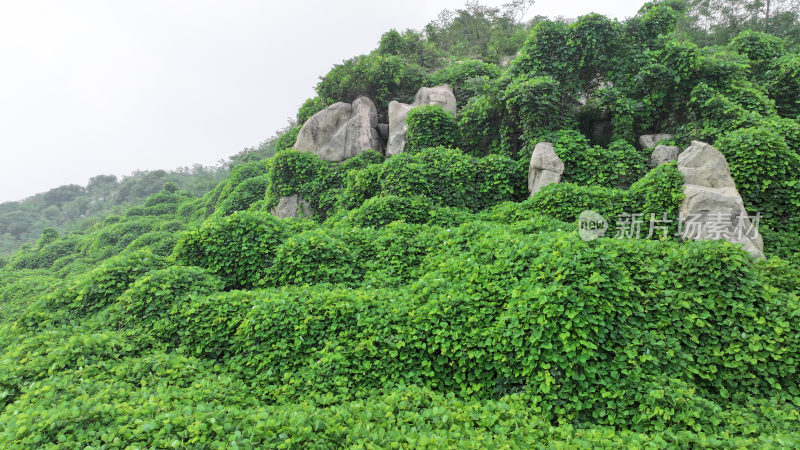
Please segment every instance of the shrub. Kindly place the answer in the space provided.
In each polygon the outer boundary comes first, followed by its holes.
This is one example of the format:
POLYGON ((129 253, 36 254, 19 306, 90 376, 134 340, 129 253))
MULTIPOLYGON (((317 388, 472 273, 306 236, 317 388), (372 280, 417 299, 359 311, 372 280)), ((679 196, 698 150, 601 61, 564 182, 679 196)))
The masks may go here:
POLYGON ((141 235, 129 244, 125 250, 130 251, 147 248, 156 255, 166 257, 172 254, 173 249, 177 242, 178 238, 174 232, 160 231, 156 231, 141 235))
POLYGON ((306 231, 290 237, 275 251, 274 265, 270 269, 261 283, 267 286, 275 286, 329 283, 352 283, 361 279, 363 272, 348 246, 339 239, 320 229, 306 231))
MULTIPOLYGON (((314 98, 308 99, 302 104, 297 113, 297 124, 300 125, 304 124, 311 116, 325 109, 333 103, 330 99, 315 97, 314 98)), ((284 144, 283 149, 287 148, 284 144)))
MULTIPOLYGON (((229 177, 225 182, 221 183, 213 190, 203 197, 206 207, 206 214, 209 215, 220 209, 229 197, 234 197, 227 202, 226 208, 234 208, 244 206, 244 203, 252 200, 253 192, 259 190, 258 181, 253 182, 240 188, 241 185, 251 179, 259 179, 267 174, 269 160, 258 160, 240 164, 233 168, 229 177), (239 193, 233 193, 239 189, 239 193)), ((227 211, 228 214, 236 211, 227 211)), ((264 194, 262 190, 262 198, 264 194)))
POLYGON ((159 231, 161 231, 173 233, 182 230, 184 227, 184 222, 179 220, 169 221, 164 223, 160 226, 159 231))
POLYGON ((109 259, 85 274, 72 279, 63 286, 37 301, 36 306, 20 318, 20 325, 34 329, 38 329, 54 323, 59 323, 70 317, 82 317, 101 310, 111 304, 137 279, 150 271, 164 267, 165 259, 154 254, 148 249, 126 252, 109 259))
POLYGON ((387 224, 380 232, 372 243, 375 249, 374 255, 367 264, 367 271, 364 278, 365 286, 384 287, 397 287, 415 280, 421 276, 420 269, 426 258, 432 253, 436 252, 441 239, 441 228, 400 221, 387 224))
POLYGON ((133 241, 140 236, 146 233, 153 231, 159 224, 158 220, 150 217, 143 217, 139 218, 130 218, 112 225, 103 227, 90 235, 92 239, 87 239, 87 253, 98 260, 105 259, 118 254, 133 241))
POLYGON ((409 197, 402 197, 394 195, 387 195, 368 199, 358 208, 352 212, 351 219, 354 224, 365 227, 381 227, 398 220, 415 224, 426 223, 431 217, 432 204, 427 198, 419 196, 409 197))
POLYGON ((565 182, 545 186, 531 198, 522 203, 541 214, 566 222, 572 223, 576 221, 583 210, 591 210, 601 215, 612 225, 612 220, 624 213, 632 213, 626 210, 625 191, 597 186, 585 186, 565 182))
MULTIPOLYGON (((666 164, 662 164, 651 170, 641 179, 635 182, 627 192, 628 213, 635 214, 642 214, 646 224, 650 219, 659 220, 666 220, 670 221, 668 236, 673 236, 677 233, 678 217, 680 206, 685 196, 683 192, 684 179, 677 168, 676 162, 671 162, 666 164)), ((654 238, 659 237, 654 234, 654 238)))
POLYGON ((37 298, 43 297, 55 289, 62 279, 49 275, 42 275, 25 271, 13 273, 9 271, 7 272, 0 272, 2 275, 2 281, 0 281, 0 310, 2 310, 2 315, 0 315, 0 324, 10 323, 17 319, 37 298))
POLYGON ((497 153, 509 156, 512 149, 503 145, 502 130, 505 111, 503 104, 488 95, 480 95, 471 99, 467 105, 459 111, 458 130, 461 140, 461 148, 466 152, 477 157, 481 157, 491 153, 497 153))
POLYGON ((189 231, 182 235, 175 248, 173 256, 179 264, 206 268, 223 280, 227 289, 247 288, 252 286, 261 279, 271 265, 277 249, 285 238, 285 223, 266 212, 254 211, 241 211, 229 216, 209 219, 199 228, 189 231))
POLYGON ((321 159, 312 153, 292 150, 288 150, 277 153, 269 162, 268 182, 266 192, 267 207, 271 208, 277 205, 281 197, 299 194, 310 204, 313 212, 321 212, 321 200, 324 194, 332 188, 336 187, 339 181, 337 174, 330 163, 321 159))
POLYGON ((590 147, 587 140, 579 131, 566 129, 551 133, 546 133, 528 142, 531 148, 537 142, 552 142, 554 150, 564 164, 563 180, 582 185, 593 185, 614 188, 626 188, 641 177, 645 173, 646 161, 643 155, 630 144, 622 140, 615 141, 608 145, 607 150, 597 146, 590 147))
POLYGON ((759 114, 766 117, 776 115, 777 113, 775 101, 769 98, 764 91, 753 83, 739 80, 725 86, 722 92, 728 99, 743 107, 747 111, 759 114))
POLYGON ((475 210, 481 210, 511 199, 520 201, 528 197, 527 181, 529 162, 525 161, 518 162, 506 157, 498 155, 488 155, 475 161, 475 195, 472 201, 476 202, 470 209, 475 210))
POLYGON ((789 149, 794 152, 800 154, 800 120, 774 117, 763 122, 763 126, 770 128, 777 133, 782 136, 789 149))
MULTIPOLYGON (((800 293, 800 271, 795 261, 794 263, 778 258, 771 258, 767 260, 759 260, 757 264, 760 274, 771 285, 776 287, 782 291, 793 293, 796 295, 800 293)), ((795 244, 795 252, 797 248, 795 244)))
POLYGON ((778 112, 785 117, 797 118, 800 114, 800 55, 794 54, 786 54, 775 62, 774 67, 769 70, 764 77, 767 81, 767 89, 770 95, 775 101, 778 112))
POLYGON ((290 128, 279 136, 278 137, 275 142, 275 153, 285 150, 292 149, 294 146, 301 127, 299 124, 290 128))
POLYGON ((699 81, 715 89, 722 89, 734 83, 747 79, 750 71, 750 62, 746 55, 741 55, 736 52, 717 47, 706 47, 701 49, 701 54, 699 62, 699 71, 698 75, 699 81))
POLYGON ((363 168, 349 171, 345 174, 343 182, 344 187, 339 194, 337 201, 338 207, 342 209, 352 209, 356 208, 369 198, 378 195, 381 189, 381 178, 383 170, 383 166, 378 164, 374 164, 363 168))
POLYGON ((501 75, 502 70, 499 66, 478 60, 466 60, 456 62, 445 67, 428 76, 428 85, 436 85, 447 84, 452 87, 459 105, 465 105, 472 98, 481 93, 474 90, 474 84, 469 81, 480 80, 491 80, 497 78, 501 75))
POLYGON ((51 268, 56 260, 68 256, 75 255, 84 244, 84 239, 79 236, 65 236, 61 238, 48 237, 43 233, 35 248, 28 251, 22 251, 17 253, 10 261, 10 267, 14 269, 47 269, 51 268))
POLYGON ((728 45, 733 50, 742 55, 747 57, 751 62, 752 71, 755 78, 759 78, 769 66, 771 62, 777 59, 783 55, 785 51, 785 43, 781 38, 769 34, 751 30, 745 30, 732 39, 728 45))
POLYGON ((119 322, 130 328, 135 328, 154 333, 166 341, 175 341, 177 333, 170 324, 170 312, 174 305, 178 306, 188 301, 189 296, 214 293, 223 289, 223 282, 216 276, 204 269, 195 267, 171 266, 164 269, 151 271, 136 281, 118 298, 116 307, 119 314, 119 322))
POLYGON ((410 104, 416 92, 423 85, 425 77, 423 69, 418 65, 410 63, 395 55, 378 55, 374 54, 356 57, 335 66, 329 73, 322 77, 316 88, 319 97, 329 99, 334 102, 344 102, 349 103, 358 97, 364 95, 374 100, 379 112, 385 113, 391 100, 399 100, 410 104))
POLYGON ((783 138, 772 130, 762 127, 735 130, 720 137, 714 145, 724 154, 729 164, 736 186, 748 208, 762 213, 766 222, 777 230, 795 226, 791 221, 800 211, 800 204, 798 204, 796 175, 800 170, 800 157, 788 148, 783 138))
POLYGON ((423 105, 410 110, 406 118, 407 130, 405 151, 412 153, 425 148, 442 146, 453 148, 458 140, 456 121, 453 115, 438 105, 423 105))
POLYGON ((403 153, 389 159, 381 165, 372 165, 360 170, 348 173, 344 178, 344 187, 339 194, 338 205, 343 208, 357 207, 367 199, 376 196, 395 195, 403 197, 423 196, 428 198, 436 205, 477 210, 489 206, 494 202, 520 198, 524 194, 525 178, 523 166, 509 158, 496 155, 481 159, 471 157, 458 150, 439 147, 423 149, 417 153, 403 153))
POLYGON ((530 134, 556 128, 561 124, 559 98, 559 85, 553 78, 544 76, 537 77, 519 77, 514 79, 505 90, 503 96, 507 111, 512 121, 518 125, 523 133, 530 134))
POLYGON ((255 177, 246 179, 236 186, 233 191, 225 197, 221 197, 217 211, 223 215, 229 215, 235 212, 245 210, 255 203, 263 199, 266 192, 269 181, 267 174, 255 177))

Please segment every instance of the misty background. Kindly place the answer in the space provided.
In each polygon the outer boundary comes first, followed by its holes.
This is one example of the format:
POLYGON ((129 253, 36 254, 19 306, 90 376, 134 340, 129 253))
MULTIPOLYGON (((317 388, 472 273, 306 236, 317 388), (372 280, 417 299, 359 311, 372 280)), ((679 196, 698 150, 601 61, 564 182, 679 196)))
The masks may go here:
MULTIPOLYGON (((176 0, 139 2, 0 0, 0 202, 20 199, 64 184, 86 184, 90 177, 100 174, 128 175, 135 170, 170 169, 197 164, 212 165, 247 147, 256 146, 285 126, 305 99, 313 97, 316 83, 334 64, 376 48, 381 35, 389 29, 421 29, 443 10, 464 7, 463 0, 410 0, 399 2, 305 0, 291 3, 248 0, 223 2, 176 0)), ((641 4, 641 0, 600 3, 583 0, 539 0, 526 14, 527 19, 536 15, 573 17, 594 12, 621 19, 634 15, 641 4)), ((499 7, 508 1, 484 0, 482 4, 499 7)))

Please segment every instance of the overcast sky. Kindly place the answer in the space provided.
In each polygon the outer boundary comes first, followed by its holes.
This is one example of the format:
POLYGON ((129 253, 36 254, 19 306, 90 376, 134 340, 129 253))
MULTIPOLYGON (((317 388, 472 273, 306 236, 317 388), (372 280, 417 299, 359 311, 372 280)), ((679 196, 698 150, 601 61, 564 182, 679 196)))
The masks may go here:
MULTIPOLYGON (((317 80, 338 62, 374 49, 382 33, 390 29, 421 29, 443 9, 463 7, 464 0, 410 0, 389 2, 369 0, 297 0, 290 2, 243 0, 212 1, 198 0, 51 0, 0 0, 0 202, 19 199, 65 184, 86 184, 90 177, 100 174, 128 175, 135 170, 169 169, 201 163, 209 166, 273 135, 314 91, 317 80)), ((528 14, 573 17, 593 11, 621 19, 633 15, 644 0, 595 3, 587 0, 539 0, 528 14)), ((498 6, 509 0, 486 0, 481 3, 498 6)))

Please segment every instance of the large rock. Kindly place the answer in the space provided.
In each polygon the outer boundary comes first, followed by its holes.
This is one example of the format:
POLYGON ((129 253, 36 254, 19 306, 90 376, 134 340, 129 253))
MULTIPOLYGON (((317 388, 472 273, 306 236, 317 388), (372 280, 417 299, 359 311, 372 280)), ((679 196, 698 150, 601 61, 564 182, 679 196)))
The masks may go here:
POLYGON ((555 152, 552 144, 547 142, 541 142, 536 145, 531 157, 528 178, 528 188, 531 197, 543 187, 549 184, 559 183, 564 170, 564 164, 555 152))
POLYGON ((683 175, 685 184, 704 186, 715 188, 735 188, 735 184, 730 173, 729 166, 723 154, 709 144, 697 141, 692 141, 691 146, 684 150, 678 157, 678 169, 683 175))
POLYGON ((381 142, 379 133, 377 128, 378 124, 377 111, 373 102, 368 97, 360 97, 351 104, 339 102, 313 115, 303 126, 298 134, 294 149, 313 153, 328 161, 340 162, 357 155, 366 150, 381 150, 381 142))
POLYGON ((679 148, 675 146, 657 145, 651 154, 650 159, 650 163, 651 167, 655 167, 661 164, 664 164, 672 161, 676 161, 680 152, 679 148))
POLYGON ((639 141, 641 148, 646 150, 649 149, 653 149, 660 141, 672 139, 675 136, 672 134, 665 134, 661 134, 641 135, 639 141))
POLYGON ((441 107, 445 110, 455 114, 457 109, 455 97, 450 86, 446 84, 433 87, 421 87, 416 94, 412 107, 415 107, 423 105, 437 105, 441 107))
POLYGON ((408 113, 414 107, 425 105, 437 105, 454 114, 456 113, 456 99, 450 86, 446 84, 434 87, 423 87, 416 93, 414 102, 410 105, 394 101, 390 102, 388 109, 389 125, 389 135, 386 150, 386 156, 392 156, 403 152, 406 141, 406 137, 407 125, 405 120, 408 113))
POLYGON ((277 206, 272 209, 271 213, 278 218, 294 218, 302 216, 307 217, 311 215, 311 210, 307 201, 301 196, 297 194, 293 194, 293 195, 281 198, 277 206))
POLYGON ((710 239, 714 240, 721 239, 737 244, 742 244, 744 249, 754 257, 763 258, 763 239, 748 214, 730 173, 729 167, 724 155, 712 146, 698 141, 694 142, 678 156, 678 169, 684 177, 684 189, 685 197, 680 208, 679 215, 683 239, 710 239))
POLYGON ((391 101, 388 106, 389 134, 386 150, 386 156, 392 156, 403 152, 405 146, 407 126, 405 119, 412 106, 408 104, 401 103, 396 101, 391 101))

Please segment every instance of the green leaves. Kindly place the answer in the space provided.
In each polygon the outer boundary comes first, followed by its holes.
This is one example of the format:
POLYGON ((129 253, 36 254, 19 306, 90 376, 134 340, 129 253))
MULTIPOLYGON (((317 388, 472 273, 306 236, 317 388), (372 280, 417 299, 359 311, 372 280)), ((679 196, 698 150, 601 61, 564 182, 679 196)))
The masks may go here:
POLYGON ((405 152, 413 153, 429 147, 446 147, 453 148, 458 140, 457 127, 454 116, 439 105, 423 105, 411 109, 406 118, 407 127, 405 152))
POLYGON ((790 219, 800 214, 800 209, 794 200, 800 187, 794 181, 800 169, 800 158, 796 152, 788 148, 785 141, 778 133, 766 127, 737 129, 720 137, 714 145, 726 156, 737 188, 741 194, 746 207, 750 210, 760 212, 764 217, 765 223, 778 230, 797 231, 797 225, 790 219))
MULTIPOLYGON (((327 105, 365 95, 376 100, 382 120, 389 100, 409 101, 421 85, 451 83, 461 104, 457 117, 433 105, 409 112, 407 152, 388 159, 371 150, 337 165, 291 149, 300 125, 288 129, 273 142, 278 154, 266 162, 250 151, 237 156, 229 179, 199 200, 169 185, 143 203, 72 234, 47 232, 0 267, 0 447, 400 448, 677 447, 797 447, 800 443, 800 348, 797 215, 800 127, 796 119, 798 58, 771 36, 746 31, 725 48, 700 48, 672 33, 679 21, 677 2, 646 4, 636 16, 623 24, 592 13, 570 23, 548 20, 537 24, 509 69, 473 59, 437 67, 453 55, 477 55, 493 61, 515 52, 524 27, 494 9, 473 5, 428 27, 425 32, 386 32, 376 52, 344 62, 320 80, 317 97, 304 103, 296 115, 300 124, 327 105), (673 162, 646 172, 646 152, 633 146, 637 133, 674 131, 681 145, 690 139, 717 140, 748 208, 764 212, 766 252, 786 258, 755 261, 737 246, 722 242, 598 238, 590 242, 579 239, 574 222, 582 210, 593 209, 612 221, 623 212, 676 220, 684 182, 673 162), (540 141, 552 142, 565 165, 562 183, 549 185, 526 201, 527 150, 540 141), (279 220, 267 213, 282 197, 295 194, 310 202, 313 220, 279 220)), ((18 235, 35 223, 20 214, 6 234, 18 235)), ((47 202, 50 217, 61 215, 60 207, 47 202)))
MULTIPOLYGON (((340 195, 339 203, 342 208, 355 208, 370 197, 392 195, 409 198, 416 196, 426 196, 434 205, 467 208, 474 211, 486 208, 502 201, 523 198, 526 184, 526 169, 509 158, 497 155, 492 155, 479 159, 464 154, 460 150, 438 147, 423 149, 415 153, 404 153, 394 156, 379 166, 369 166, 349 174, 345 179, 345 186, 340 195)), ((382 202, 376 199, 375 204, 382 202)))
POLYGON ((285 238, 286 224, 267 212, 241 211, 226 217, 212 217, 199 228, 185 233, 179 241, 174 250, 175 261, 182 265, 204 267, 224 280, 226 288, 231 289, 253 286, 264 275, 271 264, 277 248, 285 238))
POLYGON ((560 112, 559 84, 556 80, 548 76, 526 77, 521 76, 514 79, 505 90, 502 97, 509 115, 509 120, 519 126, 524 134, 530 135, 533 133, 556 128, 563 122, 560 112))

